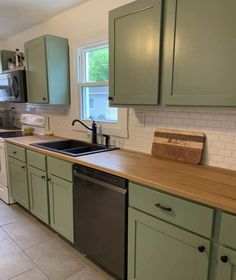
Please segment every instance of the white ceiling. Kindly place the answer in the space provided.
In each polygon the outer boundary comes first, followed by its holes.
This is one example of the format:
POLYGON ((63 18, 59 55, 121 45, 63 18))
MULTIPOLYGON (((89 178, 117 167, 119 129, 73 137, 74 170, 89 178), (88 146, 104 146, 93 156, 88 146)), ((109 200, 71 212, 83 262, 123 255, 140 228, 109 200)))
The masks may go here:
POLYGON ((53 16, 54 16, 74 6, 78 5, 88 0, 0 0, 0 40, 5 39, 9 37, 25 30, 46 20, 53 16))

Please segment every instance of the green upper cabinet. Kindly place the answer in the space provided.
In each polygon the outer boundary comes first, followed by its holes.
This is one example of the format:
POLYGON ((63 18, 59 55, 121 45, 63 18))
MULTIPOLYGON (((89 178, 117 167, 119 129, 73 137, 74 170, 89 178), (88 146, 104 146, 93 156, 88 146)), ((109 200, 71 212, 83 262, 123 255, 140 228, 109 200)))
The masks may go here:
POLYGON ((26 71, 27 86, 28 102, 31 103, 60 104, 69 104, 70 100, 69 71, 69 53, 68 40, 63 38, 49 35, 46 35, 32 40, 25 43, 25 52, 27 73, 26 71))
POLYGON ((167 280, 208 280, 208 275, 209 257, 210 241, 185 231, 153 217, 131 208, 129 208, 129 225, 128 248, 128 280, 150 280, 154 279, 167 280))
POLYGON ((17 52, 6 50, 1 50, 0 53, 0 73, 2 73, 4 71, 8 70, 8 59, 12 59, 12 61, 14 61, 14 57, 16 53, 17 52))
POLYGON ((186 105, 209 106, 236 106, 236 81, 235 76, 236 54, 236 42, 235 38, 236 30, 236 0, 200 0, 196 1, 182 0, 166 0, 164 19, 164 36, 162 85, 163 103, 166 105, 186 105))
POLYGON ((159 76, 161 24, 162 18, 162 0, 139 0, 111 11, 109 15, 109 33, 110 71, 109 75, 110 87, 109 99, 111 105, 157 105, 159 97, 159 76))

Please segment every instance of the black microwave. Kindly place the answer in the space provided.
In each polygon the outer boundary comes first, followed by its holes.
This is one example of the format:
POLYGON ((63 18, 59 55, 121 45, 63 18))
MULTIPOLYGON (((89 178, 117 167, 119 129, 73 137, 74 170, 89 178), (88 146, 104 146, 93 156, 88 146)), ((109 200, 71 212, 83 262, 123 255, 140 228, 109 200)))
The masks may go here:
POLYGON ((27 102, 27 98, 26 79, 26 74, 25 70, 17 70, 13 71, 10 71, 6 73, 0 74, 0 102, 15 102, 20 103, 20 102, 24 103, 27 102))

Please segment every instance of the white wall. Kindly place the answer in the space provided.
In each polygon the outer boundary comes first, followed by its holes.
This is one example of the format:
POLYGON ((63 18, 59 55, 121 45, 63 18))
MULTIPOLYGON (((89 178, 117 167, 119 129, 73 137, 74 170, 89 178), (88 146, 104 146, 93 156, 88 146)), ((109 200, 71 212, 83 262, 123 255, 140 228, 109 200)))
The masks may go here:
MULTIPOLYGON (((60 134, 60 129, 69 136, 78 137, 78 132, 73 132, 70 125, 72 120, 79 117, 78 112, 78 90, 76 68, 76 49, 81 46, 108 40, 108 14, 109 10, 133 1, 131 0, 90 0, 86 2, 62 13, 41 24, 31 28, 15 36, 13 36, 4 41, 4 48, 14 50, 17 48, 23 50, 25 42, 29 40, 44 34, 51 34, 68 38, 70 47, 71 98, 71 104, 70 109, 66 108, 66 116, 62 116, 60 112, 55 118, 54 111, 58 112, 59 109, 50 111, 50 108, 41 106, 41 111, 43 107, 45 112, 51 115, 50 118, 53 130, 60 134), (60 118, 60 126, 57 125, 60 118)), ((24 107, 15 105, 17 107, 22 111, 24 111, 24 107)), ((28 110, 32 110, 32 106, 27 106, 28 110)))
POLYGON ((96 38, 107 37, 108 27, 108 11, 114 8, 125 4, 133 0, 91 0, 66 11, 60 14, 41 24, 27 30, 15 36, 11 37, 4 41, 4 47, 10 49, 14 49, 17 47, 23 49, 24 42, 33 38, 41 35, 47 33, 65 37, 69 39, 71 47, 78 43, 84 44, 88 41, 92 40, 96 40, 96 38))
MULTIPOLYGON (((207 164, 236 170, 236 109, 218 109, 196 108, 167 108, 143 107, 129 110, 129 119, 128 123, 129 131, 129 138, 125 139, 113 137, 112 141, 124 148, 150 153, 154 130, 158 127, 170 127, 191 130, 204 131, 207 137, 207 141, 203 163, 207 164)), ((3 47, 7 49, 23 48, 24 42, 38 36, 47 33, 67 37, 69 41, 71 53, 71 91, 72 105, 69 107, 62 106, 16 105, 19 112, 29 111, 35 113, 50 115, 51 125, 51 129, 54 130, 55 134, 68 137, 85 139, 87 135, 80 132, 73 131, 71 127, 71 120, 78 116, 76 104, 78 91, 76 81, 76 64, 75 49, 79 46, 102 39, 107 38, 108 28, 108 11, 111 9, 133 1, 125 0, 91 0, 83 4, 67 11, 43 23, 4 41, 3 47)))

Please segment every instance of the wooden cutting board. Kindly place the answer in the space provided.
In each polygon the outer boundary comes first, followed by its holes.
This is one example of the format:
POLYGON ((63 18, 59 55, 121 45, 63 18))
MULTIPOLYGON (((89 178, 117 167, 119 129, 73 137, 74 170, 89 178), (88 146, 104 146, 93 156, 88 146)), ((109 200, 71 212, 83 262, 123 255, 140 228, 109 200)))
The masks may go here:
POLYGON ((172 129, 168 129, 160 128, 155 131, 153 144, 152 147, 152 155, 155 157, 159 157, 176 160, 195 164, 199 164, 201 160, 205 141, 205 136, 203 133, 199 132, 185 131, 172 129))

